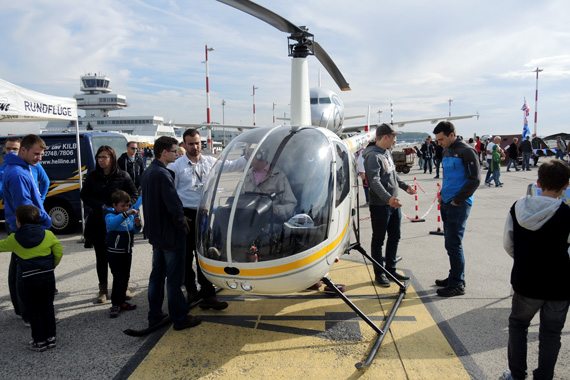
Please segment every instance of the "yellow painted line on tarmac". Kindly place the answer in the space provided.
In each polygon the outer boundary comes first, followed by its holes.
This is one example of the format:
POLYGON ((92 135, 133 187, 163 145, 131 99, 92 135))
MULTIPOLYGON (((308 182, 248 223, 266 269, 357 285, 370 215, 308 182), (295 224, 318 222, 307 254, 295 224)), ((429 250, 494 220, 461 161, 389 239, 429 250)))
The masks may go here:
MULTIPOLYGON (((376 339, 376 334, 366 323, 361 321, 341 299, 326 295, 322 292, 306 292, 280 296, 261 297, 226 291, 219 293, 219 297, 230 301, 230 307, 222 312, 193 310, 205 320, 197 327, 181 331, 168 330, 131 375, 131 379, 382 379, 398 380, 403 379, 425 380, 440 379, 471 379, 414 289, 410 286, 391 326, 371 366, 364 372, 358 371, 354 365, 363 361, 376 339), (353 319, 342 321, 337 317, 348 316, 353 319)), ((333 282, 347 284, 346 294, 356 305, 381 327, 383 318, 390 310, 399 289, 396 285, 386 288, 372 287, 368 271, 373 269, 360 263, 341 261, 334 266, 330 276, 333 282), (375 288, 381 299, 375 298, 375 288)))

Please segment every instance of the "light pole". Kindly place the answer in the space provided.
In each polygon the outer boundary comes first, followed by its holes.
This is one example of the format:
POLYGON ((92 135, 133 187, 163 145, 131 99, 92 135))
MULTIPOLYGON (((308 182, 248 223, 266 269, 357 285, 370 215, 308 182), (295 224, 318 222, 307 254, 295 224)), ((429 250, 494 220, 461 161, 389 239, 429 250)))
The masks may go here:
POLYGON ((253 95, 252 93, 253 101, 253 125, 256 126, 256 117, 255 100, 255 90, 259 88, 254 86, 256 85, 253 85, 253 95))
POLYGON ((533 137, 536 137, 537 135, 537 112, 538 92, 538 80, 539 72, 541 72, 544 70, 537 67, 533 72, 536 72, 536 83, 535 102, 535 108, 534 127, 534 133, 533 137))
POLYGON ((449 104, 449 117, 451 117, 451 104, 453 101, 451 98, 448 100, 449 104))
POLYGON ((212 140, 211 135, 211 128, 209 124, 211 123, 210 110, 210 104, 209 81, 209 76, 208 53, 210 51, 216 50, 212 47, 209 48, 206 44, 205 46, 205 53, 206 75, 206 83, 207 105, 207 121, 208 139, 207 141, 210 152, 213 152, 212 140))
POLYGON ((224 149, 226 144, 225 135, 225 107, 226 103, 224 98, 221 103, 223 112, 223 120, 222 124, 224 125, 223 132, 223 143, 224 149))
POLYGON ((378 116, 378 122, 380 125, 381 119, 381 113, 383 112, 382 110, 378 110, 377 112, 378 116))
POLYGON ((276 119, 275 116, 275 109, 276 103, 273 103, 273 126, 275 126, 276 119))

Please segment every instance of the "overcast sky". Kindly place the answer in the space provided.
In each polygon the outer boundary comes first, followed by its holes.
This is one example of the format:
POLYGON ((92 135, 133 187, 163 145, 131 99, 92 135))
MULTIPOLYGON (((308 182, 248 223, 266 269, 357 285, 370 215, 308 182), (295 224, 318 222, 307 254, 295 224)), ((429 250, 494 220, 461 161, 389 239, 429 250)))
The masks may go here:
MULTIPOLYGON (((321 70, 322 85, 340 93, 348 115, 364 114, 370 104, 373 121, 378 121, 378 109, 382 121, 390 121, 390 99, 394 104, 394 120, 401 120, 448 115, 450 98, 452 115, 481 113, 480 119, 455 122, 461 135, 521 133, 523 124, 522 106, 525 96, 530 106, 529 127, 534 128, 536 67, 543 69, 539 77, 538 134, 545 135, 570 130, 565 116, 570 104, 570 2, 563 0, 543 1, 513 0, 495 1, 353 0, 257 0, 258 4, 270 9, 297 25, 305 25, 336 63, 353 90, 341 93, 325 70, 321 70)), ((252 86, 256 86, 257 125, 272 124, 272 104, 276 103, 277 116, 289 115, 290 59, 287 55, 287 35, 251 16, 214 0, 135 0, 86 2, 73 0, 21 0, 3 3, 0 15, 2 30, 2 52, 0 58, 0 78, 24 87, 54 95, 70 97, 79 92, 79 75, 97 72, 109 76, 113 91, 126 96, 129 106, 121 115, 156 115, 180 123, 200 123, 206 121, 204 46, 216 48, 209 56, 212 121, 222 123, 222 100, 226 100, 225 123, 252 125, 252 86)), ((320 63, 312 56, 309 63, 311 86, 317 86, 320 63)), ((405 131, 432 132, 431 124, 414 124, 405 127, 405 131)))

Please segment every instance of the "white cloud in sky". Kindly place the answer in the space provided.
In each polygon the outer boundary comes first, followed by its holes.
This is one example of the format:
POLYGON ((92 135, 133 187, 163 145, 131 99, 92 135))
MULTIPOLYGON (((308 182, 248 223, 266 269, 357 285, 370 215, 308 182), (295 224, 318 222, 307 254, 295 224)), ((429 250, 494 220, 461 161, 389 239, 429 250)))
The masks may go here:
MULTIPOLYGON (((340 94, 350 115, 363 114, 372 105, 372 120, 377 120, 377 110, 382 110, 381 120, 388 121, 392 99, 396 120, 446 115, 452 98, 452 114, 481 113, 480 120, 458 121, 457 126, 464 135, 519 133, 522 129, 522 104, 525 96, 534 113, 535 67, 543 68, 539 81, 539 135, 569 130, 563 117, 570 95, 570 34, 567 25, 570 14, 570 4, 563 0, 536 2, 530 0, 493 2, 486 0, 478 2, 425 1, 325 0, 284 1, 258 0, 260 4, 298 25, 306 25, 337 64, 353 90, 340 94)), ((206 116, 204 45, 216 47, 209 58, 212 117, 220 123, 222 118, 221 100, 226 99, 225 118, 227 123, 252 124, 252 85, 257 86, 256 95, 257 124, 271 123, 274 102, 279 116, 289 111, 290 59, 287 55, 287 35, 251 16, 214 0, 141 0, 82 2, 70 0, 23 0, 4 4, 0 19, 4 31, 0 77, 21 86, 59 96, 71 96, 79 91, 79 76, 88 72, 101 72, 110 77, 112 90, 126 96, 130 106, 121 114, 144 115, 152 114, 182 123, 204 121, 206 116)), ((319 62, 310 58, 310 85, 317 86, 319 62)), ((321 74, 323 86, 339 90, 323 68, 321 74)), ((406 128, 430 133, 434 126, 417 124, 406 128)))

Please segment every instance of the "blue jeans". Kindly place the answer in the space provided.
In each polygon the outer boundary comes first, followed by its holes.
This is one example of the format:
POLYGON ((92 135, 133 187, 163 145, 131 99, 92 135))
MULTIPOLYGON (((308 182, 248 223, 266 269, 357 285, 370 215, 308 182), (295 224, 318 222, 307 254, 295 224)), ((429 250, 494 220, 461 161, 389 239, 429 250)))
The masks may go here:
POLYGON ((556 362, 561 345, 561 332, 564 326, 570 302, 566 301, 550 301, 527 298, 515 292, 512 301, 512 309, 509 320, 508 360, 513 379, 526 379, 527 369, 527 338, 528 328, 535 314, 540 310, 539 347, 538 368, 533 371, 534 380, 552 379, 556 362))
POLYGON ((500 182, 500 169, 497 169, 492 171, 492 174, 488 180, 488 182, 492 182, 490 181, 494 180, 496 186, 499 186, 500 182))
POLYGON ((153 245, 153 254, 152 269, 149 280, 148 292, 149 308, 148 319, 150 324, 160 321, 163 317, 162 306, 164 298, 164 287, 166 278, 166 287, 169 313, 175 325, 184 323, 187 319, 189 310, 181 288, 184 283, 185 258, 185 242, 186 236, 182 234, 178 237, 179 240, 178 249, 174 250, 165 250, 153 245))
POLYGON ((563 160, 565 155, 565 152, 562 150, 557 150, 555 156, 556 159, 560 159, 563 160))
MULTIPOLYGON (((389 206, 369 205, 372 228, 371 253, 372 258, 381 264, 383 263, 382 254, 382 249, 386 235, 388 236, 385 253, 385 268, 392 273, 396 270, 396 257, 400 236, 401 214, 401 209, 389 206)), ((374 269, 376 280, 384 272, 376 267, 374 269)))
POLYGON ((531 152, 523 152, 523 157, 522 168, 523 170, 527 169, 530 170, 530 164, 531 152))
POLYGON ((489 182, 489 178, 491 175, 491 169, 492 159, 487 159, 488 168, 485 179, 485 182, 489 182))
POLYGON ((444 229, 445 246, 450 262, 450 269, 448 279, 448 287, 455 287, 464 285, 465 269, 465 263, 462 245, 462 240, 466 225, 466 221, 470 212, 471 206, 466 202, 459 206, 454 206, 450 203, 442 203, 440 208, 444 229))
POLYGON ((433 160, 436 172, 436 176, 440 177, 439 176, 439 174, 441 162, 443 160, 434 158, 433 160))
POLYGON ((514 169, 517 171, 519 170, 517 166, 517 158, 510 158, 509 162, 507 166, 507 172, 510 168, 512 163, 514 165, 514 169))

